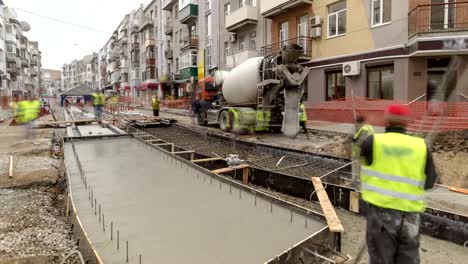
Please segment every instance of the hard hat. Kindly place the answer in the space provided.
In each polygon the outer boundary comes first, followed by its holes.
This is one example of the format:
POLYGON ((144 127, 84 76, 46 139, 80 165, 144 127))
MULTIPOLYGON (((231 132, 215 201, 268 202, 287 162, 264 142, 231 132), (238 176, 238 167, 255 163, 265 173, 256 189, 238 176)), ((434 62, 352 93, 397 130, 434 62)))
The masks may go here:
POLYGON ((402 121, 408 121, 411 115, 411 111, 409 107, 405 105, 397 104, 392 104, 387 107, 385 111, 385 117, 387 120, 402 121))

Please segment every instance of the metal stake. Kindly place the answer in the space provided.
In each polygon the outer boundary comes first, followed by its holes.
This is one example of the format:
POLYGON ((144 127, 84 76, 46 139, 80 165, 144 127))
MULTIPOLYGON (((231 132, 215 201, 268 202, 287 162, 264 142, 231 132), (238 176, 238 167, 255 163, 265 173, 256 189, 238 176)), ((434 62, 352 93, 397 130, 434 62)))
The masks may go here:
POLYGON ((110 225, 111 231, 110 240, 113 240, 113 223, 112 220, 110 225))
POLYGON ((140 253, 139 258, 139 264, 143 263, 142 262, 142 255, 140 253))
POLYGON ((101 221, 101 206, 99 203, 99 214, 98 219, 99 217, 99 224, 101 221))
POLYGON ((126 261, 128 264, 129 260, 129 250, 128 239, 126 242, 126 261))
POLYGON ((94 203, 95 215, 97 215, 97 202, 95 197, 94 203))
POLYGON ((292 223, 293 219, 293 211, 291 208, 290 222, 292 223))
POLYGON ((103 232, 105 232, 105 221, 104 214, 102 214, 102 218, 103 228, 103 232))
POLYGON ((119 230, 117 230, 117 248, 119 251, 119 230))

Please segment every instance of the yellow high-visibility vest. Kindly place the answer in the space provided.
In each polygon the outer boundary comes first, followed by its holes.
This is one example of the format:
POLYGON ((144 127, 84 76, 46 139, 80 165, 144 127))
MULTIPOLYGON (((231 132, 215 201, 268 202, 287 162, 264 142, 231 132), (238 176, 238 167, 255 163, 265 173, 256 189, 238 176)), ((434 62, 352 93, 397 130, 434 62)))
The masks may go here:
POLYGON ((299 117, 301 122, 303 122, 307 121, 307 113, 305 107, 303 103, 301 103, 299 109, 300 116, 299 117))
POLYGON ((425 170, 425 166, 427 154, 427 149, 424 139, 411 136, 399 133, 386 133, 384 134, 375 134, 373 144, 373 163, 369 166, 364 163, 361 167, 361 192, 363 200, 373 205, 383 208, 388 208, 408 212, 423 212, 425 208, 425 192, 424 187, 426 179, 425 170))
POLYGON ((360 148, 362 143, 365 139, 366 138, 360 139, 360 138, 363 133, 366 132, 368 137, 369 136, 375 134, 375 132, 372 126, 368 124, 364 124, 353 136, 352 153, 354 158, 359 157, 360 155, 360 148))
POLYGON ((159 99, 155 98, 156 99, 152 99, 152 109, 155 110, 160 110, 160 103, 159 99))

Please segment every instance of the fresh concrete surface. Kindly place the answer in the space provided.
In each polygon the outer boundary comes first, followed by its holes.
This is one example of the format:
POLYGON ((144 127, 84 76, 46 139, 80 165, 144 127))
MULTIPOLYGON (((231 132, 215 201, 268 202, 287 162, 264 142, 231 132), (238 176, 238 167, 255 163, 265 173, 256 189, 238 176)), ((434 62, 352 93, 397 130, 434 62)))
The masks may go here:
POLYGON ((116 134, 111 130, 100 125, 79 125, 81 126, 77 126, 77 128, 80 133, 82 137, 95 136, 114 135, 116 134))
POLYGON ((189 168, 158 150, 153 149, 133 139, 122 138, 118 139, 83 141, 74 143, 90 186, 104 215, 105 232, 89 201, 89 190, 84 189, 70 143, 65 144, 65 154, 73 200, 83 225, 104 263, 125 263, 125 255, 126 241, 129 241, 130 263, 137 263, 140 253, 144 263, 262 263, 274 257, 320 230, 326 228, 326 224, 309 218, 305 227, 305 216, 294 213, 292 223, 290 210, 275 204, 271 213, 270 209, 271 203, 250 193, 189 168), (116 247, 116 230, 120 231, 120 251, 116 247), (110 221, 113 221, 113 241, 110 240, 110 221))

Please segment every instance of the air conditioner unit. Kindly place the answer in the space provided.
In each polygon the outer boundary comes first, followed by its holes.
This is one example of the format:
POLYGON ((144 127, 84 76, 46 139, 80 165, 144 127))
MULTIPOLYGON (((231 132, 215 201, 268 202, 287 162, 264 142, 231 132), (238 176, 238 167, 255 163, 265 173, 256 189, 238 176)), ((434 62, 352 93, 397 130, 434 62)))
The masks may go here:
POLYGON ((353 61, 349 62, 343 63, 343 76, 355 76, 360 74, 360 62, 358 61, 353 61))
POLYGON ((233 34, 229 36, 229 41, 230 43, 234 43, 236 40, 236 34, 233 34))
POLYGON ((310 18, 309 22, 311 27, 314 27, 321 26, 323 21, 322 17, 318 16, 314 16, 310 18))
POLYGON ((315 28, 311 28, 311 34, 310 34, 312 38, 317 38, 321 37, 322 33, 322 28, 320 27, 313 27, 315 28))

